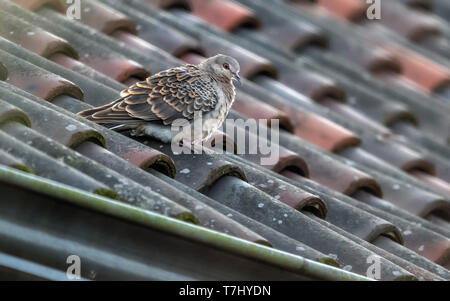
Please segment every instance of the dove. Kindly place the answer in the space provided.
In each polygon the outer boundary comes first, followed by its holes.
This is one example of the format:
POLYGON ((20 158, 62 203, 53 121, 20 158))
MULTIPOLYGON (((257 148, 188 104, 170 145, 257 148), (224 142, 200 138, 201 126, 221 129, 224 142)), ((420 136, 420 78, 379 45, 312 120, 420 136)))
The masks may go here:
POLYGON ((192 126, 188 132, 192 133, 195 116, 201 116, 202 122, 200 136, 194 139, 187 139, 193 143, 202 142, 208 139, 223 123, 235 99, 235 88, 233 80, 240 82, 239 72, 240 66, 236 59, 225 55, 219 54, 205 60, 197 65, 188 64, 158 72, 145 80, 137 82, 121 92, 120 98, 108 104, 79 112, 78 115, 99 124, 107 126, 114 130, 131 129, 131 135, 138 136, 144 135, 169 144, 176 134, 170 129, 181 120, 192 126))

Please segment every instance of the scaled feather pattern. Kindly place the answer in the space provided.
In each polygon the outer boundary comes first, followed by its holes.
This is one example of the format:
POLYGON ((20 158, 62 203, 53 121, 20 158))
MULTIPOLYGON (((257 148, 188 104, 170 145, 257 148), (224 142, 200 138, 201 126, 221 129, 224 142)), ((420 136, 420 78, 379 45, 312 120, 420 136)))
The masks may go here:
POLYGON ((195 65, 186 65, 162 71, 142 81, 136 83, 121 92, 122 98, 110 104, 81 112, 80 115, 98 123, 115 124, 135 123, 142 120, 149 121, 161 120, 165 125, 169 125, 178 118, 192 119, 195 111, 209 112, 215 108, 218 100, 218 96, 212 85, 213 79, 195 65))

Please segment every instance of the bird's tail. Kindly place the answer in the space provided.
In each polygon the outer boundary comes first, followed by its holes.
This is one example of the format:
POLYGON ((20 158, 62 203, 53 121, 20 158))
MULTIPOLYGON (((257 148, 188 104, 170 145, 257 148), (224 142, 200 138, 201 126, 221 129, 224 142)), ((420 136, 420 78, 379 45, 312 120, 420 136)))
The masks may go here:
POLYGON ((100 123, 101 120, 97 118, 94 118, 94 114, 95 114, 102 111, 107 110, 111 108, 116 104, 123 100, 123 98, 121 98, 119 99, 114 101, 108 104, 102 106, 96 107, 78 112, 77 115, 79 116, 95 122, 100 123))
POLYGON ((125 110, 117 111, 112 108, 120 103, 124 98, 120 98, 108 104, 102 106, 96 107, 82 111, 80 111, 77 115, 86 119, 102 125, 107 127, 113 130, 126 130, 140 125, 144 121, 131 117, 125 110))

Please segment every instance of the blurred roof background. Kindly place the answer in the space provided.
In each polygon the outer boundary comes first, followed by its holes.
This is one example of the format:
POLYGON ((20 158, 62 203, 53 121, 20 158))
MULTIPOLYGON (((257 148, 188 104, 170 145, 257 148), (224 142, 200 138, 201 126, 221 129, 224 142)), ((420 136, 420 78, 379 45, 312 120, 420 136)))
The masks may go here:
MULTIPOLYGON (((374 258, 380 262, 380 280, 450 280, 450 9, 449 0, 380 0, 380 19, 367 18, 377 8, 362 0, 270 1, 238 0, 83 0, 70 2, 51 0, 0 0, 0 190, 0 278, 66 280, 67 256, 79 255, 83 280, 147 279, 158 280, 241 280, 245 279, 278 280, 365 280, 374 258), (222 154, 174 155, 169 145, 143 138, 131 138, 75 116, 78 111, 114 101, 122 89, 157 72, 186 63, 197 63, 220 52, 234 57, 240 62, 243 82, 228 118, 280 120, 279 159, 270 166, 260 164, 262 155, 222 154)), ((215 141, 230 139, 223 132, 216 132, 215 141)), ((249 138, 253 134, 243 127, 236 128, 249 138)))

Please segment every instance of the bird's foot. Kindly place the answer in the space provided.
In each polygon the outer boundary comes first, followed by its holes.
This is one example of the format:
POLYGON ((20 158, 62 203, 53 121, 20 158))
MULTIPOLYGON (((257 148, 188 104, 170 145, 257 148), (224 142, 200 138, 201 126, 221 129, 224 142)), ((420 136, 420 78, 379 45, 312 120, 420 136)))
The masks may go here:
POLYGON ((145 130, 145 126, 143 125, 139 126, 138 127, 131 130, 130 135, 133 136, 137 137, 146 135, 145 130))

